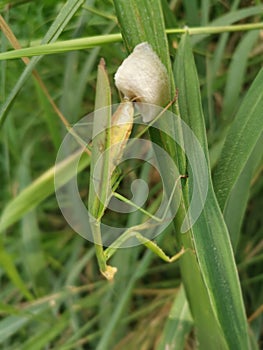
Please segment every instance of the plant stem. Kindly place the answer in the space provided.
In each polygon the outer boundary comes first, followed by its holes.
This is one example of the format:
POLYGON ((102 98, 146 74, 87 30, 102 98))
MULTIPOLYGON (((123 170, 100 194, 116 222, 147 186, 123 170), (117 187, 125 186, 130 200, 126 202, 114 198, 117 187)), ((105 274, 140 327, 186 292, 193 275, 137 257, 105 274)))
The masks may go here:
POLYGON ((91 227, 94 240, 96 255, 98 261, 99 267, 101 272, 104 273, 106 270, 107 269, 105 256, 102 243, 100 226, 100 222, 96 221, 92 221, 94 222, 90 222, 91 227))
MULTIPOLYGON (((70 40, 60 41, 48 44, 41 45, 15 50, 0 53, 0 60, 11 59, 23 57, 28 57, 40 55, 53 54, 70 51, 91 48, 107 44, 118 42, 122 41, 122 37, 120 33, 115 34, 94 36, 86 38, 81 38, 70 40)), ((263 22, 258 23, 237 25, 219 26, 196 27, 190 28, 188 27, 184 28, 166 29, 166 34, 183 34, 187 32, 191 35, 210 34, 217 34, 227 32, 246 31, 250 30, 263 29, 263 22)))
POLYGON ((166 34, 183 34, 187 32, 191 35, 208 34, 217 34, 227 32, 247 31, 250 30, 262 29, 263 27, 263 22, 259 22, 261 23, 245 24, 236 25, 218 26, 194 27, 193 28, 187 27, 180 29, 176 28, 166 29, 166 34))

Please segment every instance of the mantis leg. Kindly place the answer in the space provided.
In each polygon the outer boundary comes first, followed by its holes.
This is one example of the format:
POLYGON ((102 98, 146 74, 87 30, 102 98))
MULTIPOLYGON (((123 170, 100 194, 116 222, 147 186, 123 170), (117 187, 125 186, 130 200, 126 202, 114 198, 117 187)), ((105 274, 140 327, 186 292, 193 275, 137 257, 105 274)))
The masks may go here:
POLYGON ((170 258, 155 242, 150 240, 142 235, 139 231, 140 228, 143 229, 143 224, 142 224, 135 227, 130 228, 123 233, 114 243, 114 245, 109 246, 104 252, 106 261, 110 259, 114 254, 123 244, 126 241, 132 237, 136 237, 139 242, 140 242, 158 256, 163 260, 170 263, 175 261, 179 259, 186 251, 183 246, 180 251, 170 258))
POLYGON ((137 239, 144 245, 163 260, 166 262, 171 263, 179 259, 185 252, 185 250, 183 246, 180 251, 171 257, 167 256, 163 250, 153 241, 150 240, 146 238, 138 232, 135 234, 137 239))
POLYGON ((118 193, 114 192, 113 195, 116 198, 132 206, 143 213, 155 220, 157 222, 162 223, 167 214, 170 205, 172 200, 177 186, 180 179, 182 178, 186 178, 189 176, 185 175, 180 175, 176 180, 166 208, 161 218, 157 217, 146 210, 135 204, 135 203, 123 196, 118 193))
MULTIPOLYGON (((113 256, 117 249, 121 248, 126 241, 132 237, 136 237, 137 240, 166 262, 170 263, 178 260, 185 252, 184 246, 180 251, 175 254, 174 256, 170 257, 153 241, 147 238, 139 232, 146 229, 150 226, 146 223, 141 224, 137 225, 127 229, 115 242, 104 251, 105 263, 113 256)), ((188 177, 182 174, 176 181, 170 197, 168 203, 167 207, 164 213, 162 218, 157 217, 136 205, 136 204, 124 197, 120 195, 115 193, 114 196, 123 201, 131 205, 142 212, 144 214, 150 217, 157 222, 157 225, 161 223, 164 219, 167 213, 178 182, 182 178, 188 177)))

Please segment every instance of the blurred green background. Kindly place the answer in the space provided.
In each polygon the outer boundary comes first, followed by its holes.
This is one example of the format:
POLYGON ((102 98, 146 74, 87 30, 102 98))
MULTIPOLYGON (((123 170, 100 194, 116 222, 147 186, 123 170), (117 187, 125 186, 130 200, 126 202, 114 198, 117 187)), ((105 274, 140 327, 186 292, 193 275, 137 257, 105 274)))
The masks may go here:
MULTIPOLYGON (((61 142, 67 130, 47 97, 52 99, 71 126, 94 108, 97 67, 101 56, 105 59, 111 83, 113 103, 120 102, 112 77, 127 53, 121 40, 115 42, 85 49, 43 56, 34 67, 42 83, 31 74, 21 59, 0 60, 0 100, 1 108, 0 171, 1 177, 0 200, 0 232, 0 347, 4 349, 123 349, 193 349, 198 347, 194 327, 183 288, 179 288, 182 282, 178 263, 167 265, 143 247, 124 249, 115 255, 111 263, 119 268, 115 281, 110 283, 104 280, 99 273, 92 244, 78 235, 68 226, 59 210, 54 192, 52 168, 61 142), (177 323, 170 324, 171 320, 181 321, 183 332, 176 337, 177 323), (164 339, 174 344, 166 348, 164 339)), ((195 35, 191 37, 200 87, 212 174, 218 162, 227 133, 244 98, 262 66, 263 50, 262 30, 229 32, 209 35, 209 28, 206 37, 195 35)), ((252 349, 260 347, 260 333, 262 326, 262 219, 262 136, 253 148, 228 202, 225 217, 231 236, 247 315, 251 332, 252 349)), ((2 1, 0 3, 1 17, 1 52, 11 49, 14 44, 11 35, 7 37, 3 27, 6 22, 23 48, 53 41, 105 35, 120 32, 113 2, 109 0, 103 1, 2 1)), ((255 24, 261 22, 263 9, 261 1, 161 0, 166 28, 205 27, 210 25, 255 24)), ((172 227, 169 227, 161 242, 162 247, 170 256, 178 249, 172 227)), ((89 168, 85 167, 79 177, 79 188, 83 199, 87 198, 89 168)), ((171 61, 174 62, 181 35, 171 34, 169 40, 171 61)), ((128 184, 123 183, 122 191, 127 191, 128 184)), ((112 216, 118 226, 119 216, 112 216)), ((142 171, 138 165, 136 176, 142 171)))

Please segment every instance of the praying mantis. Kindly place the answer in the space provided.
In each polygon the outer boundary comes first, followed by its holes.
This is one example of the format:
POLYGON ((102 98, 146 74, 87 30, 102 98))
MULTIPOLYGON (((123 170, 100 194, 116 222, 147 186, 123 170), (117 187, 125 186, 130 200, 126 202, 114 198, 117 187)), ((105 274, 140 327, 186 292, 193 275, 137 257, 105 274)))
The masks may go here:
MULTIPOLYGON (((112 197, 116 198, 127 203, 155 221, 157 226, 163 221, 168 211, 176 189, 181 179, 188 177, 184 175, 179 175, 175 182, 165 210, 162 217, 158 217, 141 208, 131 201, 121 195, 117 191, 118 183, 115 172, 118 164, 121 160, 132 130, 134 114, 134 101, 140 100, 140 96, 125 96, 117 109, 111 116, 110 86, 104 60, 101 61, 98 67, 97 88, 97 95, 95 103, 95 107, 91 156, 90 175, 88 207, 89 213, 89 221, 92 233, 99 268, 103 276, 110 281, 114 278, 117 268, 107 264, 108 261, 122 244, 131 237, 135 237, 138 241, 156 254, 163 260, 167 262, 173 262, 179 259, 185 252, 183 246, 180 251, 171 257, 167 256, 164 252, 155 242, 144 236, 141 232, 149 227, 149 223, 143 222, 135 226, 125 229, 114 242, 104 249, 101 230, 101 222, 108 204, 112 197)), ((158 119, 162 116, 162 111, 156 117, 155 115, 145 129, 148 129, 158 119)), ((167 110, 175 101, 171 101, 166 107, 167 110)), ((154 56, 155 63, 156 65, 156 57, 154 56)))

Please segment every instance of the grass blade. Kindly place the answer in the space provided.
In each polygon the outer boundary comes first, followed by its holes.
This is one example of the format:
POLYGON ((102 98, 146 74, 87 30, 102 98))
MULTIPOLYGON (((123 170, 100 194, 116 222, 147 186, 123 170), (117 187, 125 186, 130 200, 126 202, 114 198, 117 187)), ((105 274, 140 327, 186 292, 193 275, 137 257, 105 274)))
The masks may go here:
POLYGON ((111 92, 108 77, 104 60, 101 60, 98 69, 96 92, 96 96, 94 118, 93 126, 92 147, 90 174, 89 201, 88 206, 90 212, 94 219, 99 219, 103 215, 109 192, 110 180, 110 166, 109 153, 107 150, 110 145, 111 108, 111 92), (100 158, 103 160, 99 162, 100 158))
MULTIPOLYGON (((43 44, 55 41, 59 36, 78 9, 82 4, 84 0, 69 0, 63 7, 55 20, 46 34, 42 41, 43 44)), ((2 125, 6 117, 8 111, 25 82, 31 74, 33 70, 42 57, 34 57, 27 66, 18 80, 16 84, 7 98, 5 102, 0 111, 0 126, 2 125)))
POLYGON ((229 120, 232 116, 235 109, 238 104, 240 94, 244 81, 248 58, 250 53, 252 49, 259 37, 259 31, 253 31, 245 34, 242 40, 236 49, 231 61, 228 71, 227 79, 224 96, 224 102, 222 114, 224 118, 229 120))
MULTIPOLYGON (((54 193, 54 175, 56 171, 56 187, 62 186, 64 184, 74 175, 75 171, 72 166, 79 157, 79 152, 73 155, 64 161, 48 170, 23 190, 11 202, 7 204, 0 218, 0 232, 2 232, 17 221, 26 213, 34 208, 51 194, 54 193)), ((80 160, 79 165, 78 171, 82 170, 90 163, 90 158, 84 153, 80 160)))
POLYGON ((242 103, 238 111, 227 135, 222 152, 214 173, 214 186, 220 207, 223 211, 224 209, 232 189, 239 177, 254 148, 262 133, 263 127, 262 119, 263 101, 263 69, 261 69, 254 81, 242 103))
MULTIPOLYGON (((202 213, 192 229, 195 249, 201 271, 210 299, 211 305, 218 320, 229 348, 233 348, 248 349, 248 335, 247 326, 242 297, 232 250, 231 245, 225 223, 216 200, 211 181, 210 179, 208 194, 205 205, 202 213)), ((200 100, 199 85, 190 43, 189 37, 185 34, 182 38, 178 51, 175 74, 179 93, 179 103, 180 115, 188 124, 195 133, 208 157, 208 153, 204 124, 204 119, 200 100)))
MULTIPOLYGON (((6 251, 5 250, 3 246, 2 241, 0 241, 0 264, 10 279, 26 299, 31 300, 35 297, 31 294, 27 286, 21 277, 14 263, 14 257, 12 256, 6 251)), ((1 340, 1 336, 0 334, 0 338, 1 340)), ((1 331, 1 326, 0 329, 1 331)))
MULTIPOLYGON (((240 9, 235 11, 231 11, 228 13, 210 22, 210 24, 209 24, 211 27, 216 26, 224 26, 229 25, 246 18, 252 16, 256 16, 263 11, 263 5, 258 5, 260 6, 254 6, 243 9, 240 9)), ((193 38, 192 39, 192 44, 195 45, 206 38, 207 38, 208 34, 204 34, 204 35, 197 36, 193 38)))
POLYGON ((165 325, 160 343, 158 345, 157 350, 169 349, 178 350, 185 349, 185 341, 193 325, 193 322, 190 311, 185 292, 183 286, 181 286, 176 296, 165 325))
POLYGON ((225 206, 224 211, 224 218, 228 228, 230 234, 232 245, 235 252, 240 239, 241 229, 248 202, 250 198, 250 189, 253 177, 256 172, 260 167, 262 163, 263 134, 258 141, 254 149, 243 170, 235 184, 232 189, 225 206))

